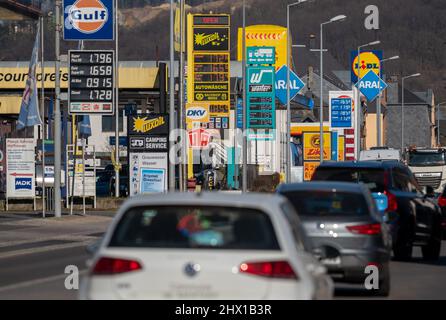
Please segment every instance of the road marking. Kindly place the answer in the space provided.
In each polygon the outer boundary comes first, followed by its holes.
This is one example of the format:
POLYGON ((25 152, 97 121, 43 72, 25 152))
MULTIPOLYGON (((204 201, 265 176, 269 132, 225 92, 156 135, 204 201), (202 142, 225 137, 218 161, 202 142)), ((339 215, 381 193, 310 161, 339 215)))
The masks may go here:
MULTIPOLYGON (((48 282, 59 280, 66 278, 67 274, 62 274, 58 275, 48 277, 32 280, 19 283, 6 286, 0 287, 0 292, 3 292, 18 289, 36 285, 39 285, 48 282)), ((84 275, 87 271, 86 269, 79 271, 79 275, 84 275)))
POLYGON ((78 247, 83 247, 94 242, 94 240, 86 240, 88 241, 75 242, 67 244, 66 244, 47 246, 39 248, 33 248, 14 251, 1 254, 0 255, 0 259, 13 257, 15 256, 29 254, 48 252, 51 251, 71 248, 78 247))

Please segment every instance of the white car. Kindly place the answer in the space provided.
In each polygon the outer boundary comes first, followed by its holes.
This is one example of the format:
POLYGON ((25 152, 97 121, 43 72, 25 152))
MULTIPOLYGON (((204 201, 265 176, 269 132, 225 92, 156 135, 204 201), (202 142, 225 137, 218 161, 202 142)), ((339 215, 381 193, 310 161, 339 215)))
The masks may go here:
POLYGON ((80 299, 315 299, 330 299, 333 295, 333 283, 327 275, 326 270, 310 253, 306 252, 300 222, 292 206, 283 196, 271 194, 247 194, 239 195, 215 192, 211 193, 171 193, 133 197, 125 202, 114 219, 90 262, 88 275, 83 279, 80 294, 80 299))

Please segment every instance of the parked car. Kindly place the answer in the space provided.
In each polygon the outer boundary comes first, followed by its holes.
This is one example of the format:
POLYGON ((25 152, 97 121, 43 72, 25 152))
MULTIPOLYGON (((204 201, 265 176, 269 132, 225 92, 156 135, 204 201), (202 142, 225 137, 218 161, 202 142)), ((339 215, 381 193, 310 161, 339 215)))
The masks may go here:
MULTIPOLYGON (((115 171, 113 165, 107 165, 104 170, 98 170, 96 173, 96 192, 97 196, 115 196, 115 171)), ((123 197, 128 196, 129 192, 129 186, 128 165, 123 165, 120 171, 119 187, 120 191, 120 196, 123 197)))
POLYGON ((443 233, 443 239, 446 240, 446 185, 438 198, 438 205, 440 206, 442 214, 442 222, 441 222, 443 233))
POLYGON ((379 271, 379 287, 374 293, 383 296, 388 296, 390 291, 390 280, 389 263, 391 255, 391 236, 382 215, 378 210, 375 201, 367 187, 363 183, 359 184, 340 182, 307 182, 280 185, 277 192, 289 199, 292 203, 304 226, 306 233, 313 245, 312 251, 327 268, 334 281, 363 284, 367 275, 364 271, 368 265, 373 264, 377 266, 379 271))
POLYGON ((398 260, 405 260, 411 258, 413 246, 421 246, 424 260, 438 260, 441 248, 441 211, 438 205, 425 194, 412 173, 408 167, 397 161, 361 161, 359 162, 323 162, 316 170, 312 180, 321 181, 363 182, 373 192, 381 192, 386 194, 388 199, 388 207, 387 211, 388 219, 391 229, 394 257, 398 260))
POLYGON ((252 194, 239 195, 216 192, 198 193, 170 193, 132 197, 123 204, 95 252, 90 264, 89 271, 80 291, 81 299, 305 299, 332 298, 333 284, 324 267, 305 249, 301 226, 293 207, 285 198, 278 195, 252 194))

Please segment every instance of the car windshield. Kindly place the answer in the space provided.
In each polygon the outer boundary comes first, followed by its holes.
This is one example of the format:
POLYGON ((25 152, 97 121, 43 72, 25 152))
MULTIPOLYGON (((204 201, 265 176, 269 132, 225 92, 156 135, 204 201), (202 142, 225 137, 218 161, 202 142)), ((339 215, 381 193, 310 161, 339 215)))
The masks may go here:
POLYGON ((353 182, 357 183, 362 182, 367 186, 371 192, 385 192, 384 169, 375 169, 369 168, 365 169, 361 168, 348 168, 334 167, 332 168, 324 167, 317 168, 312 180, 321 181, 330 181, 353 182))
POLYGON ((270 218, 265 213, 255 209, 203 206, 170 206, 150 207, 142 207, 132 208, 123 215, 108 246, 113 247, 175 248, 184 248, 197 249, 201 248, 226 249, 280 250, 270 218))
POLYGON ((410 152, 409 154, 408 165, 411 166, 423 166, 442 165, 446 165, 445 156, 443 152, 410 152))
POLYGON ((342 192, 307 190, 309 191, 293 191, 282 193, 292 203, 299 215, 306 216, 363 216, 368 214, 368 207, 365 199, 361 194, 342 192))

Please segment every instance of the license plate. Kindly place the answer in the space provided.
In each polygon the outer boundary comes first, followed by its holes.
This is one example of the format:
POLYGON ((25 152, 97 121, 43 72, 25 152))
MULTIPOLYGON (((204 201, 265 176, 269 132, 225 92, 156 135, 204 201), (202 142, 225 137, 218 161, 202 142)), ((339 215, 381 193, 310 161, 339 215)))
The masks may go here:
POLYGON ((341 263, 341 258, 339 257, 335 257, 337 258, 327 258, 321 259, 321 263, 325 265, 340 265, 341 263))

